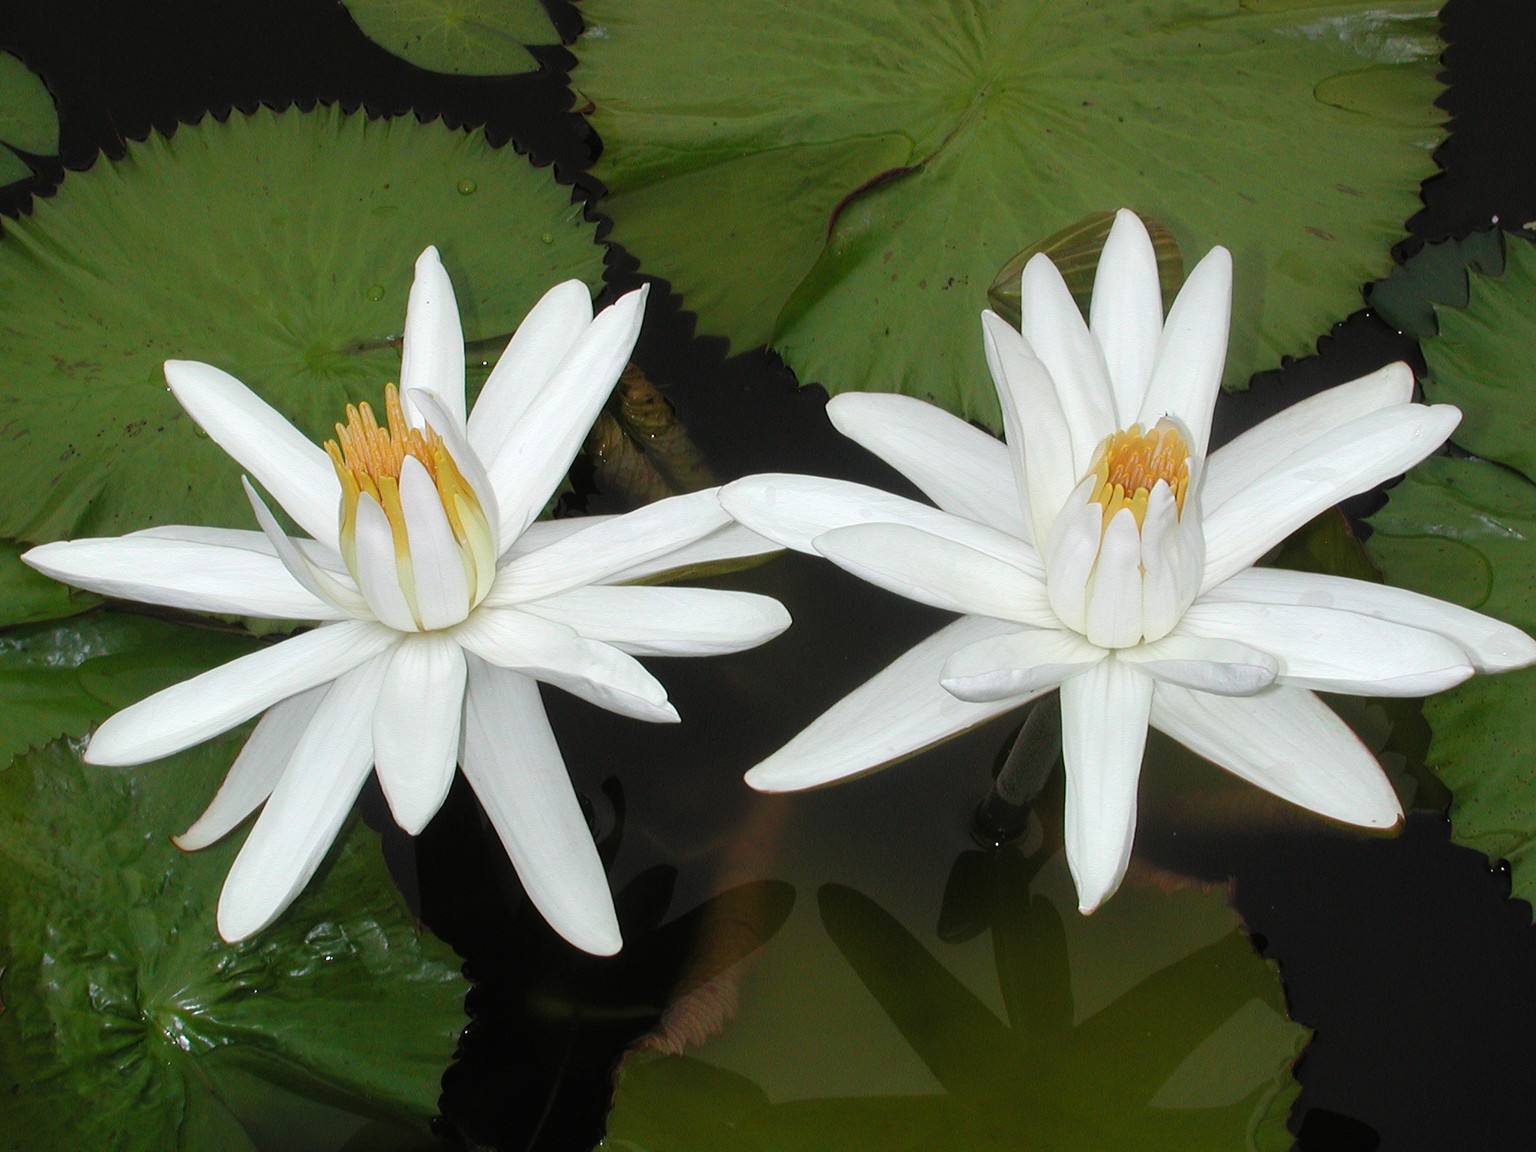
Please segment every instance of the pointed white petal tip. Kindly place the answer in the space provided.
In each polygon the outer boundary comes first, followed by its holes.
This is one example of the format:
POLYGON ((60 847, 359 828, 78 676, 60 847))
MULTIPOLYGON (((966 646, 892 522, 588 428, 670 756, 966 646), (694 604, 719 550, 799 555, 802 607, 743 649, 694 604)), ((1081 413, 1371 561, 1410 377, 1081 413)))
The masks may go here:
POLYGON ((417 259, 414 266, 417 273, 420 274, 424 268, 438 267, 442 266, 439 250, 433 245, 428 245, 422 252, 417 259))

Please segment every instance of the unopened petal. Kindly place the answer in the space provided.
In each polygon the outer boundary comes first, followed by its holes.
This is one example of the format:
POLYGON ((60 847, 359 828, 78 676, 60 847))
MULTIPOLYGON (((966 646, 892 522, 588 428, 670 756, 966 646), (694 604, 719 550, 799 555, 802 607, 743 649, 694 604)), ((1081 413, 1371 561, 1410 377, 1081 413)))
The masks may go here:
POLYGON ((331 572, 314 563, 282 529, 247 477, 242 477, 242 483, 256 519, 273 553, 289 574, 290 578, 313 596, 334 609, 332 618, 373 619, 373 614, 361 592, 345 577, 331 572))
POLYGON ((284 417, 233 376, 209 365, 192 361, 172 360, 165 362, 165 377, 173 393, 195 422, 269 492, 305 532, 334 550, 337 544, 340 485, 327 453, 304 436, 284 417))
POLYGON ((464 653, 457 643, 440 633, 405 637, 391 656, 373 715, 374 760, 379 782, 397 824, 411 835, 418 835, 441 807, 453 780, 459 748, 466 677, 464 653))
POLYGON ((358 498, 355 533, 356 579, 370 609, 380 622, 398 631, 413 632, 419 627, 401 585, 394 531, 381 505, 367 492, 358 498))
POLYGON ((338 679, 328 690, 294 750, 289 763, 231 867, 220 896, 217 913, 219 934, 233 944, 265 928, 287 908, 319 867, 349 811, 373 760, 369 724, 388 657, 377 657, 338 679))
POLYGON ((830 399, 826 413, 838 430, 896 468, 943 510, 976 521, 1028 541, 1032 539, 1031 521, 1024 513, 1024 503, 1005 443, 932 403, 896 394, 847 392, 830 399))
POLYGON ((536 682, 519 674, 492 667, 471 657, 465 727, 464 773, 508 853, 530 899, 552 928, 573 945, 596 955, 613 955, 623 942, 603 868, 544 711, 536 682))
POLYGON ((397 643, 398 635, 374 622, 348 621, 324 626, 257 651, 161 691, 115 714, 97 729, 84 756, 88 762, 106 765, 131 765, 161 758, 222 733, 286 698, 329 681, 364 663, 397 643))
POLYGON ((987 638, 1018 631, 1014 623, 978 617, 964 617, 920 643, 827 710, 790 741, 747 773, 745 782, 763 792, 785 792, 824 785, 907 757, 1023 704, 1046 690, 984 703, 965 702, 941 687, 940 671, 954 652, 987 638))
POLYGON ((1086 604, 1086 635, 1092 643, 1108 648, 1118 648, 1137 643, 1141 639, 1143 593, 1141 536, 1134 513, 1128 508, 1121 508, 1104 530, 1092 579, 1092 588, 1086 604))
POLYGON ((308 727, 329 686, 321 686, 295 695, 277 703, 267 710, 242 748, 209 806, 185 832, 172 839, 181 850, 195 851, 218 841, 267 800, 286 768, 299 741, 308 727))
POLYGON ((1046 585, 1051 606, 1062 622, 1079 632, 1086 633, 1088 598, 1091 578, 1098 554, 1102 533, 1102 507, 1088 500, 1095 480, 1091 476, 1075 489, 1055 521, 1045 551, 1047 568, 1046 585))
POLYGON ((1118 888, 1129 863, 1136 825, 1137 791, 1152 695, 1152 680, 1135 669, 1113 658, 1102 661, 1087 672, 1061 685, 1063 757, 1067 783, 1065 818, 1066 853, 1083 914, 1092 911, 1118 888))
POLYGON ((1310 691, 1278 685, 1251 697, 1217 696, 1160 682, 1154 693, 1151 724, 1194 751, 1238 776, 1290 802, 1346 823, 1379 828, 1389 827, 1401 819, 1401 807, 1380 766, 1354 733, 1310 691))
POLYGON ((399 484, 401 505, 406 523, 414 588, 421 626, 424 630, 434 630, 450 626, 465 618, 470 608, 470 575, 435 484, 425 467, 414 456, 407 456, 401 466, 399 484))

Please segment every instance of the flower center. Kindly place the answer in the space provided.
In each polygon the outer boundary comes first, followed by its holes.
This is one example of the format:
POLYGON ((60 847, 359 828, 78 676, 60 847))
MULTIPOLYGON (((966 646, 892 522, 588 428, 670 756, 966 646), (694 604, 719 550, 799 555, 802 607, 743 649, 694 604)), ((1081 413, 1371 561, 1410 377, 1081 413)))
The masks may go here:
POLYGON ((385 387, 385 426, 381 428, 369 404, 347 405, 347 424, 336 424, 337 437, 324 445, 340 481, 343 492, 340 539, 343 560, 367 596, 378 574, 360 571, 357 541, 359 504, 366 495, 382 509, 394 544, 395 578, 417 628, 444 627, 443 591, 456 603, 447 613, 449 624, 463 618, 488 592, 495 572, 494 535, 479 500, 437 432, 428 425, 413 428, 406 419, 395 384, 385 387), (463 571, 463 586, 445 590, 439 555, 426 556, 425 552, 441 553, 450 535, 463 571), (403 475, 416 468, 408 460, 421 466, 413 478, 403 475), (422 471, 432 487, 420 482, 422 471))
POLYGON ((1089 501, 1102 507, 1104 529, 1122 508, 1131 509, 1139 529, 1144 524, 1149 495, 1159 480, 1166 482, 1174 495, 1177 511, 1182 515, 1189 478, 1189 449, 1181 433, 1173 423, 1164 418, 1149 432, 1144 432, 1138 423, 1108 436, 1097 450, 1090 472, 1098 478, 1089 501))

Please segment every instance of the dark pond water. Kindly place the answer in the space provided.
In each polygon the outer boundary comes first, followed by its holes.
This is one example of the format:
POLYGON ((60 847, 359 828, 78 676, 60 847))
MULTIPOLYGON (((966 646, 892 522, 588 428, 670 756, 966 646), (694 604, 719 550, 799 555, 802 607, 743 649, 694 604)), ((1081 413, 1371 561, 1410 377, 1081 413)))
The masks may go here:
MULTIPOLYGON (((550 714, 608 853, 628 946, 615 961, 578 958, 526 906, 497 849, 480 835, 473 799, 461 785, 418 843, 384 832, 397 873, 430 924, 467 958, 473 1024, 445 1084, 445 1140, 510 1149, 586 1149, 601 1137, 617 1054, 655 1021, 709 916, 696 910, 723 889, 774 875, 774 854, 787 820, 834 827, 897 876, 944 877, 991 765, 1011 738, 1003 721, 938 754, 851 787, 796 799, 759 798, 740 786, 740 773, 811 716, 935 626, 938 616, 792 556, 732 581, 783 598, 798 623, 779 643, 726 661, 658 661, 658 671, 687 724, 663 730, 624 722, 550 694, 550 714), (944 835, 911 838, 903 828, 916 806, 955 813, 944 835)), ((1291 1124, 1305 1152, 1529 1148, 1535 1128, 1530 1103, 1536 1029, 1536 942, 1527 905, 1509 902, 1507 872, 1451 844, 1443 818, 1420 811, 1397 839, 1357 839, 1299 819, 1281 831, 1224 835, 1156 796, 1145 798, 1137 855, 1162 868, 1218 882, 1235 877, 1234 901, 1259 951, 1279 963, 1293 1017, 1317 1032, 1298 1069, 1303 1091, 1291 1124)), ((583 172, 599 144, 569 107, 564 51, 546 51, 542 73, 508 80, 451 79, 422 73, 373 47, 330 0, 229 4, 184 1, 135 4, 0 0, 0 43, 45 78, 62 111, 63 155, 33 186, 0 194, 0 208, 12 213, 99 154, 121 155, 125 141, 235 107, 322 100, 485 127, 588 193, 597 191, 583 172)), ((1453 0, 1445 14, 1453 130, 1407 246, 1490 224, 1536 220, 1535 4, 1453 0)), ((721 478, 762 470, 809 470, 901 488, 899 479, 831 431, 817 389, 800 390, 774 358, 755 352, 724 359, 719 341, 692 338, 691 316, 656 292, 636 359, 662 387, 721 478)), ((1216 417, 1219 441, 1281 407, 1392 356, 1416 358, 1416 346, 1361 312, 1322 341, 1321 355, 1260 377, 1247 395, 1225 397, 1216 417)), ((580 469, 569 512, 607 508, 612 500, 580 469)), ((619 286, 633 279, 633 262, 615 252, 609 262, 619 286)), ((580 29, 579 12, 561 6, 556 20, 568 36, 580 29)))

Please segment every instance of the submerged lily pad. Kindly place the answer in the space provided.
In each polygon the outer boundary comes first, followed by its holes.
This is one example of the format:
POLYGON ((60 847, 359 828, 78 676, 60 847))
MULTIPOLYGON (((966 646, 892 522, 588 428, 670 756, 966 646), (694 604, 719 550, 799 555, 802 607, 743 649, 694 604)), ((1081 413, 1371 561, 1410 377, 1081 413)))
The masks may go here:
POLYGON ((744 976, 739 1017, 687 1056, 642 1052, 626 1060, 604 1145, 609 1152, 690 1152, 835 1149, 1140 1149, 1159 1152, 1289 1148, 1285 1118, 1296 1091, 1288 1073, 1306 1032, 1287 1020, 1274 968, 1256 956, 1220 895, 1125 889, 1092 921, 1079 917, 1061 854, 1046 851, 1029 858, 1010 848, 998 853, 964 852, 955 860, 936 934, 846 884, 823 884, 814 908, 802 907, 744 976))
MULTIPOLYGON (((1536 249, 1527 241, 1509 237, 1502 277, 1471 271, 1465 308, 1435 304, 1438 335, 1424 342, 1427 398, 1459 404, 1466 415, 1453 441, 1483 459, 1430 458, 1389 493, 1388 504, 1374 516, 1368 550, 1389 581, 1500 617, 1536 635, 1536 468, 1529 438, 1536 426, 1531 414, 1536 382, 1536 249)), ((1512 864, 1514 895, 1536 903, 1536 671, 1522 670, 1470 681, 1427 702, 1424 713, 1435 734, 1427 760, 1454 794, 1450 810, 1454 838, 1512 864)))
POLYGON ((166 390, 161 364, 167 357, 204 360, 237 375, 316 440, 328 436, 347 402, 377 398, 399 371, 398 343, 414 261, 427 244, 437 244, 454 280, 469 340, 509 334, 545 289, 571 276, 599 283, 602 256, 568 189, 510 149, 493 149, 482 136, 408 118, 377 121, 331 108, 213 119, 131 146, 125 159, 69 175, 55 195, 12 224, 0 243, 0 435, 9 465, 0 473, 0 534, 31 540, 115 534, 153 524, 186 523, 250 527, 251 517, 236 465, 198 431, 166 390))
POLYGON ((44 83, 17 58, 9 53, 0 52, 0 187, 32 176, 30 167, 14 150, 37 155, 52 155, 58 152, 59 140, 58 116, 54 103, 44 83))
POLYGON ((968 0, 959 4, 893 5, 880 0, 827 0, 786 18, 777 0, 586 0, 574 82, 593 105, 592 121, 605 146, 594 173, 607 184, 614 238, 681 291, 703 326, 743 346, 770 343, 802 378, 836 392, 854 388, 905 391, 997 425, 976 319, 996 274, 1010 258, 1091 212, 1129 206, 1166 224, 1191 262, 1218 242, 1235 252, 1237 281, 1228 384, 1309 347, 1319 331, 1360 305, 1359 285, 1385 274, 1439 137, 1436 5, 1428 0, 1163 0, 1142 4, 968 0))
POLYGON ((351 16, 367 37, 390 53, 427 70, 453 74, 483 76, 526 72, 539 68, 539 62, 527 51, 525 44, 555 44, 559 38, 539 0, 341 0, 351 16))
MULTIPOLYGON (((241 835, 196 853, 181 853, 168 838, 189 826, 216 789, 244 735, 235 733, 155 764, 125 770, 85 765, 74 742, 59 741, 14 762, 0 776, 0 1094, 6 1100, 0 1150, 75 1152, 282 1148, 290 1152, 435 1148, 427 1130, 462 1022, 463 980, 452 952, 414 927, 367 831, 354 821, 332 852, 324 882, 313 885, 273 927, 239 946, 224 945, 214 930, 214 905, 241 835)), ((96 684, 101 695, 135 698, 164 682, 164 661, 141 662, 119 646, 118 657, 96 684)), ((100 706, 77 682, 74 692, 84 712, 100 706)))

